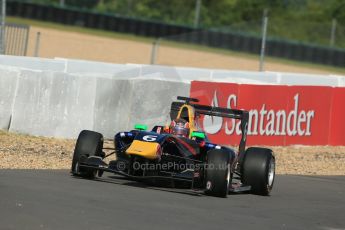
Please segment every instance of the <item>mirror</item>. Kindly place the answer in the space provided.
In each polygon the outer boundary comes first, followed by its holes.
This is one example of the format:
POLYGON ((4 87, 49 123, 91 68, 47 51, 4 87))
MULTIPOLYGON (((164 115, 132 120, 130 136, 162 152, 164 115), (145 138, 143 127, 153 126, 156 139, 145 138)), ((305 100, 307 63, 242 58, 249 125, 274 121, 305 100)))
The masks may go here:
POLYGON ((147 125, 139 124, 135 124, 134 129, 139 130, 146 131, 147 129, 147 125))
POLYGON ((194 137, 204 139, 206 138, 206 136, 204 132, 193 131, 195 132, 192 132, 191 137, 193 138, 194 137))

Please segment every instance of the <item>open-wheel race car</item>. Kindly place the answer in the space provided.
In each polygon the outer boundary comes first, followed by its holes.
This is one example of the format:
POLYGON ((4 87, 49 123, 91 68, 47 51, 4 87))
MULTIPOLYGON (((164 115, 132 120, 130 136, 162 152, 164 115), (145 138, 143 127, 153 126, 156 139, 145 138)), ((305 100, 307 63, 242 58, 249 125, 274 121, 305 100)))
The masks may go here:
POLYGON ((275 172, 275 158, 272 150, 265 148, 251 147, 246 149, 247 128, 249 115, 247 111, 208 106, 198 104, 198 99, 183 97, 177 97, 178 101, 172 103, 170 112, 171 124, 167 126, 155 126, 150 132, 145 125, 135 125, 135 129, 127 132, 119 132, 115 134, 113 148, 103 148, 104 140, 102 134, 93 131, 85 130, 81 131, 77 140, 74 152, 71 171, 73 175, 91 179, 102 176, 104 171, 124 176, 130 180, 138 180, 151 185, 192 190, 214 196, 225 197, 232 192, 249 192, 261 195, 269 195, 273 187, 275 172), (199 119, 202 115, 217 116, 242 120, 240 126, 242 134, 238 150, 233 148, 216 144, 209 141, 205 132, 200 128, 199 119), (116 155, 116 159, 111 161, 105 159, 114 154, 116 155), (111 150, 109 154, 103 152, 111 150))

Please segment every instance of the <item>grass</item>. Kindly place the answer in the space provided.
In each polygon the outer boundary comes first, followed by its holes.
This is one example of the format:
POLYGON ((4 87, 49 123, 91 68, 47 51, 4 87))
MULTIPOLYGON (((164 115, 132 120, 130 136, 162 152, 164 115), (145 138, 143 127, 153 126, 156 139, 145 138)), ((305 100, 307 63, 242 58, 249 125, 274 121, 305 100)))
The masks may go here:
MULTIPOLYGON (((128 40, 139 42, 148 43, 152 44, 156 39, 152 37, 146 37, 128 34, 121 33, 88 28, 77 26, 66 25, 55 23, 14 17, 7 17, 6 19, 8 23, 24 24, 37 27, 41 27, 65 31, 74 32, 92 35, 117 39, 128 40)), ((160 40, 160 45, 172 47, 177 48, 195 50, 214 53, 222 54, 224 55, 241 57, 253 60, 258 60, 260 55, 257 55, 246 53, 227 50, 219 48, 215 48, 193 44, 176 42, 164 40, 164 38, 160 40)), ((266 56, 265 59, 267 62, 284 64, 297 66, 309 68, 313 68, 330 72, 338 74, 345 74, 345 68, 316 64, 305 62, 300 62, 282 58, 270 57, 266 56)))

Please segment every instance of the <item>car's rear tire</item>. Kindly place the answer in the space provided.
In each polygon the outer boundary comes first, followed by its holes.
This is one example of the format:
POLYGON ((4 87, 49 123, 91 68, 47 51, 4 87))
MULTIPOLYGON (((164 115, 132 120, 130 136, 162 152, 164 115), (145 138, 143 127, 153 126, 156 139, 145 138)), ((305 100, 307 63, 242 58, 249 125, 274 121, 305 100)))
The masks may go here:
POLYGON ((231 156, 226 150, 220 149, 213 149, 208 152, 207 155, 206 179, 205 181, 206 191, 205 193, 208 195, 220 197, 227 197, 229 190, 229 186, 231 182, 231 156))
POLYGON ((92 169, 88 169, 82 168, 79 167, 81 163, 91 156, 101 156, 102 154, 103 142, 103 138, 102 134, 93 131, 85 130, 84 130, 80 132, 80 133, 77 140, 73 156, 72 162, 72 166, 71 171, 74 176, 79 176, 91 179, 95 177, 97 171, 92 169))
POLYGON ((251 185, 251 192, 258 195, 262 195, 266 196, 269 195, 273 187, 275 175, 275 158, 272 150, 264 148, 257 148, 253 147, 247 149, 244 158, 242 172, 242 183, 246 185, 251 185))

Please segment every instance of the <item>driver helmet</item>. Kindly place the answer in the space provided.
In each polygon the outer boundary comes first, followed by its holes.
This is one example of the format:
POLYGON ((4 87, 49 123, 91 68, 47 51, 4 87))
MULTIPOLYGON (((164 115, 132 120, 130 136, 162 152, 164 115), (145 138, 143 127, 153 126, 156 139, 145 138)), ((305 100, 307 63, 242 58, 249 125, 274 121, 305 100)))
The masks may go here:
POLYGON ((172 121, 170 125, 170 130, 172 134, 179 136, 188 137, 189 135, 190 130, 189 123, 185 120, 180 118, 178 119, 172 120, 172 121))

